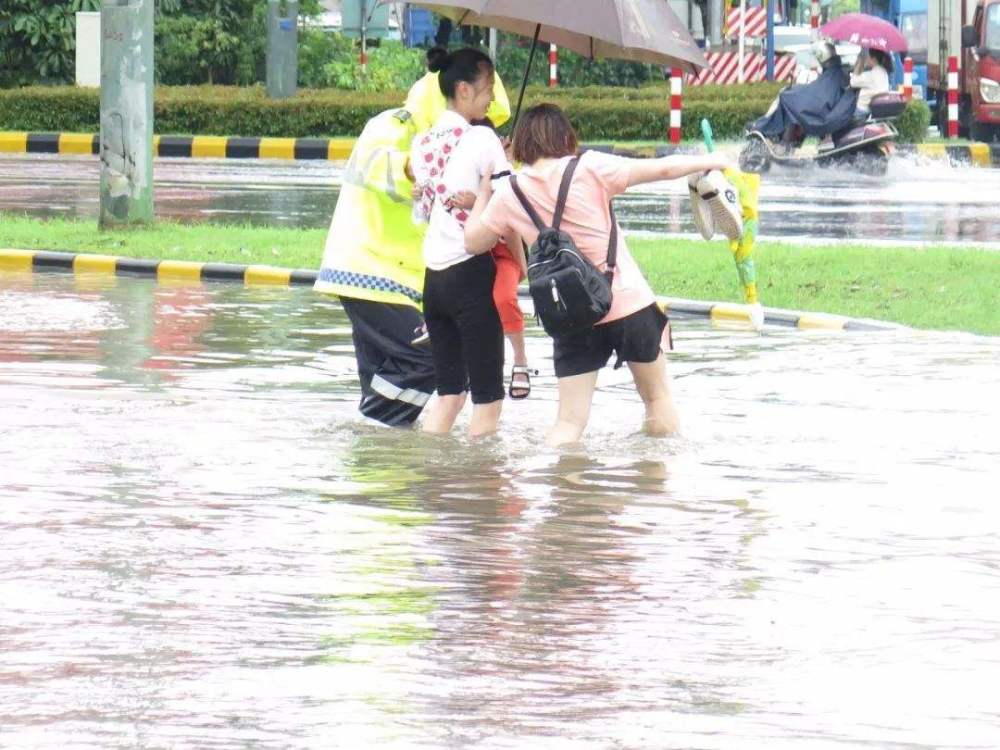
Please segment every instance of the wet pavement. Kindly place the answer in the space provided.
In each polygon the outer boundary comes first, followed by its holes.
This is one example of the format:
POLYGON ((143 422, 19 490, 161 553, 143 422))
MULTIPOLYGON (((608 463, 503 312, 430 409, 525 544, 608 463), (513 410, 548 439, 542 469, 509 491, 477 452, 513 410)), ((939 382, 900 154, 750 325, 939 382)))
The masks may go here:
MULTIPOLYGON (((886 178, 868 178, 837 170, 773 173, 765 177, 761 192, 762 237, 814 241, 827 241, 1000 243, 1000 174, 997 170, 950 166, 918 156, 896 158, 886 178)), ((157 216, 180 220, 314 228, 327 226, 336 200, 342 170, 339 164, 317 161, 162 159, 155 161, 155 195, 157 216)), ((19 211, 35 216, 97 217, 99 164, 92 156, 0 155, 0 211, 19 211)), ((616 202, 620 219, 628 232, 694 235, 685 182, 673 180, 631 191, 616 202)))

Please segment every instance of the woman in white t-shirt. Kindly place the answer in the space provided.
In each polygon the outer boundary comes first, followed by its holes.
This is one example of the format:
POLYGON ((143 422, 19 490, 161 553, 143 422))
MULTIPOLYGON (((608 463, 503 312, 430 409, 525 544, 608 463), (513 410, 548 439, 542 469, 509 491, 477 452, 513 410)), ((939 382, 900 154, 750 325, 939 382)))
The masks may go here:
POLYGON ((856 107, 858 114, 866 116, 870 111, 870 102, 875 95, 890 91, 890 84, 889 75, 892 70, 891 58, 883 52, 873 49, 859 55, 850 78, 850 86, 859 91, 856 107))
POLYGON ((494 68, 489 57, 476 49, 462 49, 448 55, 440 65, 439 84, 448 106, 429 130, 414 139, 410 164, 422 195, 415 201, 414 216, 430 220, 422 248, 426 267, 423 294, 424 313, 434 361, 438 401, 427 413, 422 427, 426 432, 449 433, 470 392, 473 405, 470 435, 484 435, 496 430, 504 395, 502 374, 504 350, 502 325, 492 296, 496 269, 489 249, 472 251, 466 247, 464 228, 469 213, 450 199, 463 191, 476 191, 484 178, 510 170, 500 139, 490 127, 469 125, 472 121, 483 119, 493 98, 494 68))

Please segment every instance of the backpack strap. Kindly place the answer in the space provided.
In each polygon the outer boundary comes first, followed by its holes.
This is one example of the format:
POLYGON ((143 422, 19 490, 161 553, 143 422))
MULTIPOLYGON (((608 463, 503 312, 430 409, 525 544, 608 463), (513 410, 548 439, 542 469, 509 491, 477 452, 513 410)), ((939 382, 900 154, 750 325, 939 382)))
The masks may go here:
POLYGON ((547 228, 543 222, 535 209, 517 184, 516 175, 512 174, 509 179, 510 184, 515 195, 528 215, 531 219, 540 233, 547 228))
POLYGON ((565 206, 571 181, 579 160, 579 156, 574 156, 568 163, 563 174, 553 215, 552 228, 558 231, 565 206))

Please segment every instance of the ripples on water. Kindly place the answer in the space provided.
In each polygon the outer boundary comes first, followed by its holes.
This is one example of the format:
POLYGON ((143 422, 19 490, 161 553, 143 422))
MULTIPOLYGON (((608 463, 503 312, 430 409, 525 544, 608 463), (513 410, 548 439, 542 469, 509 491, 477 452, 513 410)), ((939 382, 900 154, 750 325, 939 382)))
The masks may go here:
POLYGON ((153 286, 145 281, 0 276, 0 745, 7 747, 670 747, 685 748, 996 747, 1000 728, 994 681, 1000 667, 999 410, 996 397, 998 340, 938 333, 833 334, 775 330, 762 337, 681 321, 672 367, 685 430, 680 439, 646 440, 632 434, 642 412, 623 372, 604 372, 586 445, 560 455, 539 445, 556 403, 547 342, 532 336, 528 352, 544 373, 529 401, 508 403, 501 437, 476 443, 383 429, 359 422, 348 324, 336 304, 302 290, 153 286))

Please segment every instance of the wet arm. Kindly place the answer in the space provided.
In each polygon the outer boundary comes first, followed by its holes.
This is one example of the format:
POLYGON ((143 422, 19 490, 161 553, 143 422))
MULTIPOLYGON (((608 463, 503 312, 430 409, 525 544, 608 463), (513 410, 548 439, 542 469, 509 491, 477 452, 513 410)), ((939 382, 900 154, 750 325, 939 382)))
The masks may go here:
POLYGON ((681 178, 693 173, 728 168, 732 166, 730 158, 721 154, 712 153, 692 156, 676 155, 653 159, 632 159, 630 164, 628 183, 629 187, 641 184, 663 180, 671 180, 681 178))

